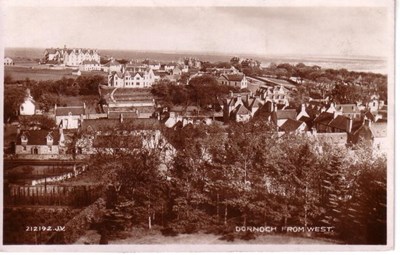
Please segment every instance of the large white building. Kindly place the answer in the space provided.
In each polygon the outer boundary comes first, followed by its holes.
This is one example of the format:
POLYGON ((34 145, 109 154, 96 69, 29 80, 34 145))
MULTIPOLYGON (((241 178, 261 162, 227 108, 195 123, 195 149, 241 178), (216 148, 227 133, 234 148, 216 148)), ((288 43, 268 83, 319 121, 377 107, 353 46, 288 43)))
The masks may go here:
POLYGON ((63 64, 66 66, 80 66, 85 61, 94 61, 100 64, 100 56, 97 50, 91 49, 82 49, 78 48, 68 49, 65 45, 63 49, 58 48, 54 49, 55 48, 45 49, 44 55, 43 62, 51 64, 63 64))
POLYGON ((144 88, 151 87, 154 82, 155 82, 156 78, 152 69, 150 68, 146 68, 148 69, 142 71, 128 70, 122 73, 120 72, 113 72, 108 75, 108 86, 115 87, 141 88, 144 88))

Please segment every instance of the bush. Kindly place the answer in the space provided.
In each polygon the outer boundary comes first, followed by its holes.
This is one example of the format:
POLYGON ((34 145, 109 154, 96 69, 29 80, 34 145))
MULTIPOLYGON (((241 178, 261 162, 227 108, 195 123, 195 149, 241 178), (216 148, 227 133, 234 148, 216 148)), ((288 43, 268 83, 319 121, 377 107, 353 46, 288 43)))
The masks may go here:
POLYGON ((162 229, 161 228, 161 232, 163 236, 177 236, 178 234, 177 230, 176 232, 172 227, 167 227, 162 229))

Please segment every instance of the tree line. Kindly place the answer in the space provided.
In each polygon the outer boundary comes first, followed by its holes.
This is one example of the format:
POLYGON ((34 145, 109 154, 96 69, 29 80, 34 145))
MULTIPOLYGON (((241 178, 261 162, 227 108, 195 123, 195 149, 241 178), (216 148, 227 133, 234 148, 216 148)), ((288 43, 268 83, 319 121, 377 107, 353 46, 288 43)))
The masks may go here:
MULTIPOLYGON (((320 236, 331 238, 347 244, 384 244, 386 240, 386 158, 373 156, 369 147, 361 145, 350 152, 344 149, 335 148, 327 144, 320 144, 312 139, 291 135, 287 135, 278 139, 269 125, 256 121, 245 124, 238 124, 222 129, 216 126, 190 126, 178 131, 180 137, 186 137, 176 142, 181 143, 173 160, 169 162, 160 162, 159 150, 140 149, 128 155, 120 151, 111 155, 94 156, 91 167, 115 187, 117 199, 113 199, 115 205, 132 202, 133 206, 123 210, 132 217, 132 221, 135 225, 150 228, 155 225, 161 227, 164 234, 191 233, 202 231, 218 234, 225 238, 255 238, 250 236, 237 236, 234 232, 235 226, 323 226, 332 227, 334 231, 320 236), (160 170, 161 163, 166 166, 160 170)), ((174 137, 166 135, 170 140, 174 137)))

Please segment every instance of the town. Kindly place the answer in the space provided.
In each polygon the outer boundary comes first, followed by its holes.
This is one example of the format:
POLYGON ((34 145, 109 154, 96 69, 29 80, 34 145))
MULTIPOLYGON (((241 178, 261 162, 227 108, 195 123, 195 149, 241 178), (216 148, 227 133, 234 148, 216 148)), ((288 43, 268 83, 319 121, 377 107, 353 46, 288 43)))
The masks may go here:
MULTIPOLYGON (((164 236, 195 232, 205 228, 229 241, 239 237, 246 240, 255 238, 253 233, 237 233, 226 230, 238 226, 256 225, 281 226, 285 225, 320 226, 339 230, 312 234, 349 243, 363 243, 367 237, 379 243, 381 237, 356 226, 353 231, 366 231, 361 234, 341 229, 345 224, 361 226, 366 219, 373 219, 377 230, 386 226, 385 200, 386 156, 391 149, 387 134, 388 112, 387 75, 338 69, 330 69, 298 63, 270 63, 264 66, 256 59, 231 56, 227 61, 213 62, 188 56, 168 62, 151 59, 123 59, 103 55, 98 49, 64 48, 46 48, 40 59, 4 58, 4 207, 56 205, 76 209, 59 209, 56 213, 68 220, 96 207, 104 207, 104 215, 90 222, 79 222, 80 231, 67 238, 59 233, 41 233, 39 240, 26 236, 23 243, 52 243, 75 242, 90 228, 97 230, 100 243, 106 243, 127 233, 132 224, 147 229, 160 229, 164 236), (378 200, 364 200, 372 194, 361 188, 365 183, 379 194, 378 200), (367 205, 376 208, 373 214, 366 216, 363 210, 367 205), (94 221, 102 221, 102 227, 96 228, 94 221)), ((11 217, 4 225, 6 231, 17 227, 19 219, 6 212, 5 217, 11 217)), ((6 241, 12 244, 18 239, 11 233, 6 241)), ((41 212, 35 210, 33 218, 41 212)))

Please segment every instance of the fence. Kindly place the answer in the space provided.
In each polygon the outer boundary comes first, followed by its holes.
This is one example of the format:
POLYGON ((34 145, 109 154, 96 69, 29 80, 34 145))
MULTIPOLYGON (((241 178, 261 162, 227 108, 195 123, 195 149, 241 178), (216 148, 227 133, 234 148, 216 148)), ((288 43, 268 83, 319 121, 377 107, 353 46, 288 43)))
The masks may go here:
POLYGON ((84 185, 78 186, 62 185, 23 186, 12 184, 10 184, 4 188, 4 205, 7 206, 40 205, 49 205, 64 206, 83 207, 89 205, 101 196, 103 191, 102 186, 98 185, 84 185))

